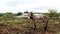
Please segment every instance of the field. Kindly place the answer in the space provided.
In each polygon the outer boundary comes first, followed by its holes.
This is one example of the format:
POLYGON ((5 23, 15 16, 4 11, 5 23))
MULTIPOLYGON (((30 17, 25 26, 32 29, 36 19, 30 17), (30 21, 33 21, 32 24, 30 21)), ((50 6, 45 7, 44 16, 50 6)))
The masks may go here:
POLYGON ((45 23, 44 23, 41 21, 36 21, 36 23, 37 29, 35 30, 33 30, 34 26, 34 24, 32 20, 27 18, 0 18, 0 34, 60 34, 60 19, 50 19, 48 24, 48 28, 46 29, 49 31, 44 31, 44 29, 45 23))

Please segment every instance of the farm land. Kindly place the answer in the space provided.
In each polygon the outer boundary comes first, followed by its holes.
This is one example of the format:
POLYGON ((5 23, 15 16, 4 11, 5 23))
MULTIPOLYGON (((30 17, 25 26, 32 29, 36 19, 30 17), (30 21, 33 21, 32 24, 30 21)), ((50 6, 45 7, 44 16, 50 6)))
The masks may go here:
MULTIPOLYGON (((43 15, 47 15, 49 17, 49 20, 47 25, 47 31, 44 30, 44 27, 45 27, 46 23, 42 22, 42 20, 39 20, 35 22, 36 25, 36 29, 34 30, 34 21, 28 18, 27 18, 24 17, 24 18, 20 18, 22 14, 21 12, 16 14, 12 14, 12 13, 0 13, 0 34, 60 34, 60 13, 58 13, 55 10, 49 10, 49 13, 37 13, 36 11, 35 14, 43 14, 43 15), (20 16, 20 17, 16 18, 12 16, 20 16)), ((27 13, 27 12, 24 12, 27 13)), ((25 16, 26 16, 26 15, 25 16)), ((22 17, 23 17, 23 16, 22 17)))
POLYGON ((27 18, 0 18, 0 34, 60 34, 60 19, 50 19, 48 25, 47 31, 44 31, 44 29, 45 23, 44 23, 41 21, 36 21, 36 26, 37 26, 36 30, 33 30, 34 26, 34 24, 32 20, 27 18))

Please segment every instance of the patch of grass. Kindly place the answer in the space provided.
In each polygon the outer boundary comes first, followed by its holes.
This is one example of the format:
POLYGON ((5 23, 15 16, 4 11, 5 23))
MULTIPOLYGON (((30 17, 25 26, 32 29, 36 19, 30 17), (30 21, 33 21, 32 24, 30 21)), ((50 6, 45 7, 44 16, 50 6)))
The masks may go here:
POLYGON ((30 26, 26 23, 22 24, 23 28, 28 28, 30 26))

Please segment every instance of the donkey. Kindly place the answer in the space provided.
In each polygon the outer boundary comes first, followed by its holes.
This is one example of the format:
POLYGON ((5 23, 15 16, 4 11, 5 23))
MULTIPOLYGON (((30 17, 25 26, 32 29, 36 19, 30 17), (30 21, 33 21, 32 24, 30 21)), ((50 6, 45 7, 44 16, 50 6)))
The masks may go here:
POLYGON ((49 20, 47 16, 43 15, 35 15, 31 12, 28 12, 28 18, 29 16, 31 20, 32 19, 34 22, 34 29, 35 31, 36 27, 35 21, 37 20, 41 20, 46 24, 44 28, 45 32, 47 30, 48 20, 49 20))

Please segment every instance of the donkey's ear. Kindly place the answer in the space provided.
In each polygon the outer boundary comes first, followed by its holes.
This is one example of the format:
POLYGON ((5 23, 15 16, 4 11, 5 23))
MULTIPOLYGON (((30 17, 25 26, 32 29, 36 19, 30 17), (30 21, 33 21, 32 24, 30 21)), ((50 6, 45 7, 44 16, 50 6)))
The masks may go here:
POLYGON ((31 11, 30 13, 32 13, 31 11))
POLYGON ((27 13, 29 13, 28 11, 27 13))

